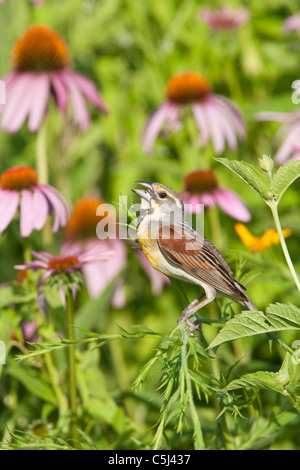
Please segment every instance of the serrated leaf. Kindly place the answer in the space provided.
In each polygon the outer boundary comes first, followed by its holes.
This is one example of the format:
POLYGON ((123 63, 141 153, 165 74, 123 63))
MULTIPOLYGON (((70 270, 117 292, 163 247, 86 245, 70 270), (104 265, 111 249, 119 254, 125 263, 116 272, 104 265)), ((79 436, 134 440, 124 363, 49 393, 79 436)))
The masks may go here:
POLYGON ((291 161, 286 164, 280 167, 279 168, 274 175, 270 186, 270 190, 276 198, 278 203, 284 193, 288 188, 300 175, 300 161, 291 161))
POLYGON ((225 388, 225 390, 233 390, 241 388, 250 387, 275 391, 279 393, 284 393, 284 385, 278 379, 278 374, 276 373, 265 371, 259 371, 253 373, 247 374, 243 376, 239 379, 236 379, 230 382, 225 388))
POLYGON ((267 200, 269 199, 269 185, 267 180, 265 176, 258 170, 250 164, 242 161, 233 160, 229 160, 225 158, 214 158, 214 159, 228 168, 232 171, 242 179, 264 199, 267 200))
POLYGON ((300 329, 300 309, 291 304, 272 304, 266 308, 266 314, 260 311, 256 312, 242 312, 241 314, 237 315, 227 322, 209 346, 209 348, 213 348, 222 344, 225 342, 247 337, 258 334, 274 332, 275 331, 300 329))

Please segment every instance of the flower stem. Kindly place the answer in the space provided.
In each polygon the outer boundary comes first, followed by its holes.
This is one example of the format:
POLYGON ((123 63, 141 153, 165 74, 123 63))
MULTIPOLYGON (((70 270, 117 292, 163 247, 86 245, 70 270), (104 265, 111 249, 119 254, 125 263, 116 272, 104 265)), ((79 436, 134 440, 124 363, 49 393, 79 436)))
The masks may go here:
POLYGON ((218 249, 220 251, 224 250, 224 239, 222 234, 222 230, 220 220, 218 207, 216 206, 215 206, 208 209, 208 213, 210 225, 211 234, 212 240, 214 244, 218 249))
MULTIPOLYGON (((75 448, 79 437, 78 431, 77 414, 77 402, 76 379, 76 368, 75 349, 75 345, 71 343, 69 346, 69 391, 71 415, 71 432, 75 448)), ((73 318, 73 303, 72 294, 69 290, 66 296, 67 319, 68 327, 68 338, 72 343, 75 339, 74 333, 73 318)))
POLYGON ((289 253, 282 231, 282 230, 278 213, 277 204, 273 202, 268 203, 268 204, 271 210, 273 217, 276 229, 278 233, 281 245, 284 255, 292 276, 299 291, 300 293, 300 282, 298 278, 291 259, 289 253))
POLYGON ((48 173, 47 150, 47 123, 45 119, 39 129, 37 134, 36 145, 36 165, 37 171, 39 178, 39 182, 43 184, 48 184, 48 173))

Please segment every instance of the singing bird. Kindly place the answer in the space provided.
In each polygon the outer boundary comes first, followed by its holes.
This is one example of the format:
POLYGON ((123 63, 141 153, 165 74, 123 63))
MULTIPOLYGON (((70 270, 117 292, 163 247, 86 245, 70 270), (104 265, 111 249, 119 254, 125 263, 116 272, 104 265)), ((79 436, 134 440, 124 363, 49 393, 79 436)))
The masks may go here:
POLYGON ((234 279, 232 271, 220 253, 212 243, 185 221, 183 202, 176 192, 164 184, 140 181, 135 183, 141 185, 147 190, 132 189, 141 199, 140 213, 137 222, 137 235, 138 241, 150 264, 154 268, 169 277, 174 278, 201 286, 203 290, 198 297, 189 304, 183 311, 178 321, 178 325, 185 321, 189 327, 190 336, 200 323, 197 319, 193 323, 190 319, 196 312, 219 296, 225 296, 243 305, 247 310, 258 311, 245 292, 246 288, 234 279))

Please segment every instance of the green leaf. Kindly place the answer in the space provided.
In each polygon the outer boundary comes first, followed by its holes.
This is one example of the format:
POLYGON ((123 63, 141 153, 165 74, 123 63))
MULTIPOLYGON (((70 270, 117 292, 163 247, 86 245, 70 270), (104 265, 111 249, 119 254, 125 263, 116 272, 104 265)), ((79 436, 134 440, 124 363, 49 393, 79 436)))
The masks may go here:
POLYGON ((12 360, 6 367, 6 373, 12 376, 17 380, 33 395, 41 399, 54 405, 58 404, 57 403, 56 398, 52 389, 50 385, 41 374, 39 370, 36 370, 31 367, 24 366, 23 367, 12 360))
POLYGON ((287 189, 300 175, 300 161, 291 161, 286 164, 280 167, 279 168, 274 175, 270 186, 270 190, 276 198, 278 203, 282 196, 287 189))
POLYGON ((285 390, 284 386, 280 380, 278 380, 278 373, 271 372, 265 371, 259 371, 253 373, 247 374, 243 376, 239 379, 236 379, 230 382, 225 388, 225 390, 233 390, 241 388, 249 387, 260 388, 258 389, 272 390, 284 394, 284 390, 285 390))
POLYGON ((232 171, 242 179, 264 199, 268 200, 270 195, 269 190, 269 186, 266 178, 261 172, 251 165, 243 161, 231 160, 224 158, 214 158, 214 159, 228 168, 232 171))
POLYGON ((209 346, 210 349, 220 345, 225 342, 251 336, 258 334, 274 332, 275 331, 300 329, 300 309, 291 304, 272 304, 266 308, 266 314, 260 311, 256 312, 242 312, 241 314, 237 315, 227 322, 209 346))

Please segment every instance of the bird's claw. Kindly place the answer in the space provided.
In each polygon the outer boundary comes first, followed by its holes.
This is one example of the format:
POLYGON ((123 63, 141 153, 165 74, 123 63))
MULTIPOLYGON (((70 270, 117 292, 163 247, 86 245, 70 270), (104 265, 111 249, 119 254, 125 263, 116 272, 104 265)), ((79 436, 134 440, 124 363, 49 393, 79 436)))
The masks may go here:
POLYGON ((197 329, 199 325, 199 321, 197 320, 196 320, 193 322, 188 318, 192 315, 188 314, 188 311, 183 311, 182 315, 180 317, 177 322, 177 325, 179 325, 183 323, 184 322, 186 322, 189 328, 189 336, 192 337, 197 337, 197 334, 193 334, 193 332, 197 329))

